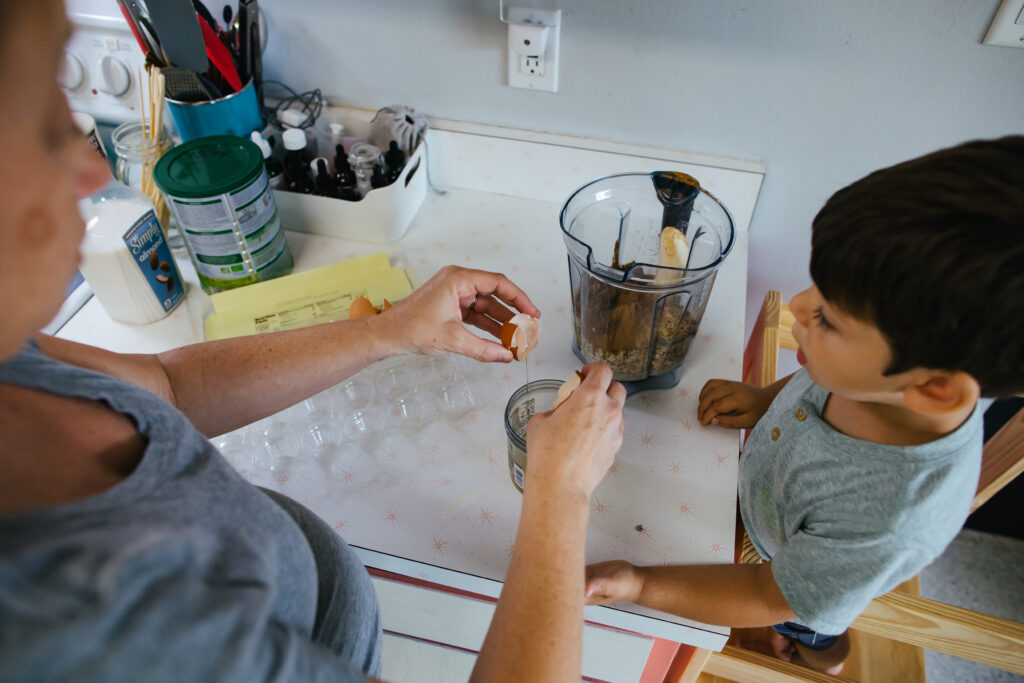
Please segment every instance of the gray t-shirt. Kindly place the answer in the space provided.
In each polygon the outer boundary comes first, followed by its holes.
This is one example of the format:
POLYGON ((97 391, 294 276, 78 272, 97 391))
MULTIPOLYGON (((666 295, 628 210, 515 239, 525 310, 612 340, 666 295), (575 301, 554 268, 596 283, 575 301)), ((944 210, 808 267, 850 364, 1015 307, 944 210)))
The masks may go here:
MULTIPOLYGON (((284 498, 279 503, 241 478, 179 411, 155 395, 128 382, 49 359, 31 342, 18 356, 0 365, 0 382, 101 401, 132 419, 148 442, 137 469, 113 488, 82 500, 0 518, 0 681, 308 681, 366 681, 362 670, 312 638, 318 616, 318 552, 300 528, 305 510, 284 498)), ((376 628, 370 613, 367 630, 376 628)))
POLYGON ((980 407, 954 432, 924 445, 904 447, 877 444, 842 435, 823 421, 822 414, 829 394, 801 370, 786 384, 752 432, 740 460, 739 501, 743 521, 755 550, 772 563, 773 576, 801 624, 824 634, 839 634, 846 629, 872 600, 915 575, 941 553, 963 525, 978 485, 983 437, 980 407))

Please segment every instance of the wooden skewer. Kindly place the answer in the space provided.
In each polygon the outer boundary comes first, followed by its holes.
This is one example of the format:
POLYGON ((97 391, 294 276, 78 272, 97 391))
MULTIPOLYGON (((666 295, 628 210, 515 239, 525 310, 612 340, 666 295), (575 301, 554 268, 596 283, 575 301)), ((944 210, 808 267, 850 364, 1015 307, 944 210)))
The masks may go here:
POLYGON ((146 108, 144 98, 142 84, 143 84, 142 71, 140 68, 139 73, 139 89, 140 111, 140 115, 141 119, 143 136, 148 137, 146 125, 146 108))

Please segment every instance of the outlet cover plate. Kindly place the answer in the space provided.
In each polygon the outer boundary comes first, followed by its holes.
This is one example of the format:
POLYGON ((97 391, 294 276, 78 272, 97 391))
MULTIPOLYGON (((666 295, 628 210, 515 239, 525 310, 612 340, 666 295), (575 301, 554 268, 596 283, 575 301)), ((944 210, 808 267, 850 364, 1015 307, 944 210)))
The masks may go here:
POLYGON ((549 27, 544 55, 530 55, 528 59, 522 59, 522 53, 514 48, 510 38, 508 48, 508 85, 512 87, 552 92, 557 92, 558 84, 561 10, 549 10, 519 7, 508 7, 506 21, 510 24, 533 24, 549 27))
POLYGON ((983 43, 989 45, 1024 48, 1024 0, 1003 0, 991 24, 983 43))

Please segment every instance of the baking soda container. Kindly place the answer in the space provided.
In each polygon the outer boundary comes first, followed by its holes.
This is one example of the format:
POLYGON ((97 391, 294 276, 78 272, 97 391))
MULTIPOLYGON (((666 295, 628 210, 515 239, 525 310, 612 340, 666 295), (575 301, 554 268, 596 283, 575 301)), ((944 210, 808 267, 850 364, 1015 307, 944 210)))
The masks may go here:
POLYGON ((510 476, 515 487, 521 492, 523 491, 527 461, 527 423, 534 414, 550 410, 556 399, 558 391, 564 381, 555 379, 546 379, 531 382, 519 388, 511 397, 506 406, 504 419, 508 449, 508 463, 510 476))
POLYGON ((177 220, 204 291, 213 293, 288 274, 292 271, 293 259, 288 247, 259 147, 248 139, 229 136, 215 136, 196 139, 174 148, 160 159, 154 170, 154 178, 177 220))
POLYGON ((183 284, 149 197, 112 179, 104 188, 80 201, 79 208, 87 228, 80 251, 83 258, 81 271, 101 305, 112 319, 126 323, 143 324, 153 322, 167 316, 184 298, 183 284))

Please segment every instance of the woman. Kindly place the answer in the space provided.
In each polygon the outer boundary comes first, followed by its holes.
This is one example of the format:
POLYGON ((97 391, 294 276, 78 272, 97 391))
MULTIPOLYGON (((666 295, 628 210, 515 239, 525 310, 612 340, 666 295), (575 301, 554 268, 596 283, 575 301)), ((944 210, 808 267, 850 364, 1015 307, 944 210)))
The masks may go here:
MULTIPOLYGON (((75 202, 109 180, 108 170, 74 128, 55 76, 69 28, 60 0, 0 4, 0 92, 15 93, 0 109, 0 179, 6 195, 0 205, 0 317, 0 680, 363 681, 380 671, 380 628, 376 599, 364 568, 335 533, 296 501, 251 486, 236 474, 206 439, 264 417, 337 383, 377 360, 398 353, 458 352, 489 363, 512 360, 500 344, 478 338, 463 326, 470 323, 495 336, 513 308, 536 316, 540 313, 521 290, 501 275, 446 267, 388 314, 282 333, 194 345, 156 355, 123 355, 36 334, 60 306, 63 287, 76 268, 83 227, 75 202)), ((623 390, 606 366, 587 366, 585 381, 562 408, 530 422, 531 464, 516 547, 499 607, 473 676, 481 680, 579 680, 582 624, 583 548, 591 491, 605 474, 621 442, 623 390)))

